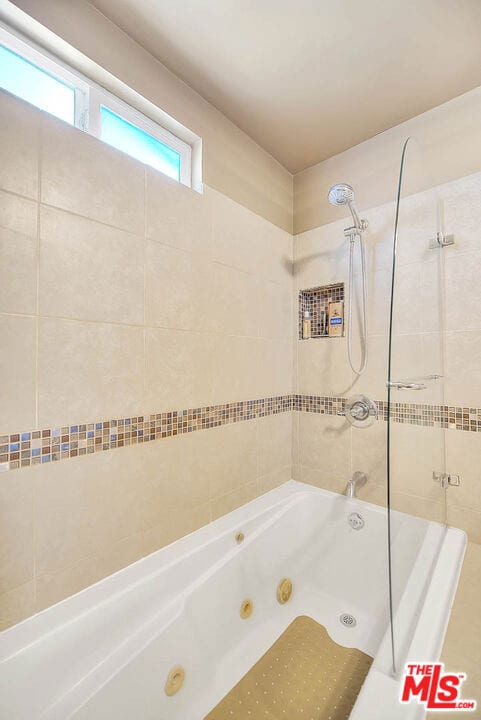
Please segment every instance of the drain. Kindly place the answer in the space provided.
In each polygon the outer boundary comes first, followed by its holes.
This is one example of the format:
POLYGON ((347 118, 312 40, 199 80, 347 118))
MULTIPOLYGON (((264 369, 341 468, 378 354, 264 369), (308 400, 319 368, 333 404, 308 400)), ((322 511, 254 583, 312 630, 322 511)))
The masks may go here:
POLYGON ((362 516, 358 513, 354 512, 349 515, 348 520, 349 525, 355 530, 359 530, 363 528, 365 523, 365 522, 362 516))
POLYGON ((341 623, 342 624, 347 627, 355 627, 357 623, 355 617, 348 613, 344 613, 340 615, 339 619, 341 623))

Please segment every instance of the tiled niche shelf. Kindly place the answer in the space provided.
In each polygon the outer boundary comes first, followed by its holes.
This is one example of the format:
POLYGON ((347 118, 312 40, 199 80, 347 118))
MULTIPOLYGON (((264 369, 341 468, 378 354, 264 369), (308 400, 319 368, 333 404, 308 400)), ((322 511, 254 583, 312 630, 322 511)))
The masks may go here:
POLYGON ((299 293, 298 335, 299 339, 303 339, 302 334, 302 324, 305 311, 308 311, 311 321, 311 338, 315 338, 328 337, 328 326, 327 321, 329 306, 330 302, 344 302, 344 283, 336 283, 302 290, 299 293))

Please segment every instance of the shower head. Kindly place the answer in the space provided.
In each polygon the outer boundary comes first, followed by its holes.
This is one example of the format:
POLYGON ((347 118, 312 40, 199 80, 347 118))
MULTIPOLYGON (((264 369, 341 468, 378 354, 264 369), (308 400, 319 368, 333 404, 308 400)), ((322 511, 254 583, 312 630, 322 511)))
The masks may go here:
POLYGON ((328 199, 331 204, 336 206, 347 205, 351 204, 354 200, 354 192, 353 188, 349 185, 344 183, 340 183, 331 187, 328 194, 328 199))
MULTIPOLYGON (((354 204, 354 189, 348 183, 338 183, 330 188, 328 195, 328 199, 331 204, 335 206, 342 206, 347 205, 353 218, 355 229, 360 232, 366 229, 367 225, 366 221, 360 219, 354 204)), ((345 230, 347 234, 349 229, 345 230)))

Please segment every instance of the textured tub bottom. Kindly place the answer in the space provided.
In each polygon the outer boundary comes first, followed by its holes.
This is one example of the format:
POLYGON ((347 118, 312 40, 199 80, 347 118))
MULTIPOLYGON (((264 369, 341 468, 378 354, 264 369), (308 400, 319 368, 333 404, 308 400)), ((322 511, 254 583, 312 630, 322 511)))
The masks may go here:
POLYGON ((273 645, 206 717, 206 720, 347 720, 374 658, 357 649, 343 647, 335 643, 329 636, 325 628, 307 616, 298 616, 288 627, 273 645))

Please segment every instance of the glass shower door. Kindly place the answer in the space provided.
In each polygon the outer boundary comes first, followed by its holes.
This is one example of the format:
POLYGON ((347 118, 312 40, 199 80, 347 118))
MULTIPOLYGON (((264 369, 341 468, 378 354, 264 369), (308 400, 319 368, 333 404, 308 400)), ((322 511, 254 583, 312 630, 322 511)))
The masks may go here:
MULTIPOLYGON (((434 563, 443 538, 446 520, 444 405, 444 298, 441 209, 436 190, 429 174, 422 146, 415 138, 407 138, 403 148, 400 169, 395 218, 389 339, 387 460, 389 561, 392 644, 392 664, 395 673, 402 672, 416 618, 416 606, 407 611, 402 598, 413 567, 423 551, 427 569, 434 563), (428 524, 425 520, 434 521, 436 525, 428 524)), ((417 608, 422 601, 424 589, 419 586, 417 608)))

